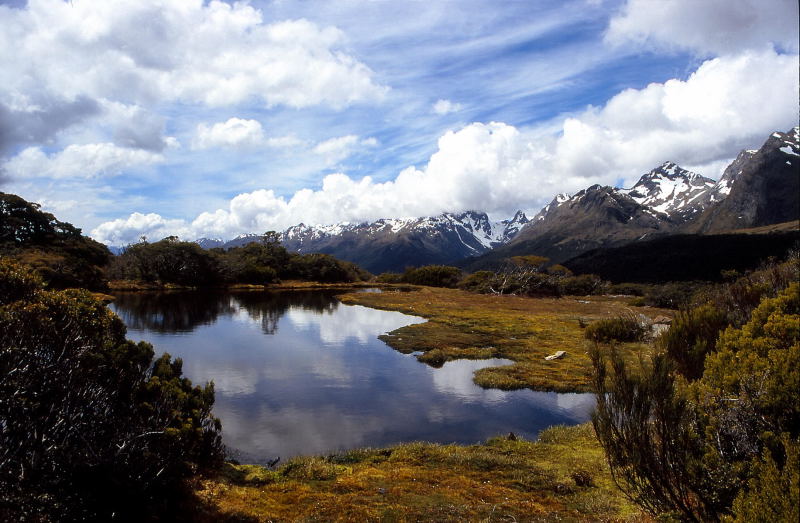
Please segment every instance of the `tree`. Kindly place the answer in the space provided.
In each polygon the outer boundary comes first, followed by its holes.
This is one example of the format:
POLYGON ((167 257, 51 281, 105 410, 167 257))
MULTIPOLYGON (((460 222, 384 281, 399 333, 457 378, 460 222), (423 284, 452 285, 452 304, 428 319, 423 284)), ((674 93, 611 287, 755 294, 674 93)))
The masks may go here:
POLYGON ((152 345, 125 340, 125 326, 110 310, 83 290, 45 291, 31 271, 8 260, 0 260, 0 288, 10 292, 0 294, 0 520, 110 519, 113 513, 135 519, 148 516, 148 511, 158 511, 179 492, 185 478, 199 467, 214 467, 222 457, 219 421, 212 417, 213 385, 195 387, 181 375, 182 363, 166 354, 155 360, 152 345))

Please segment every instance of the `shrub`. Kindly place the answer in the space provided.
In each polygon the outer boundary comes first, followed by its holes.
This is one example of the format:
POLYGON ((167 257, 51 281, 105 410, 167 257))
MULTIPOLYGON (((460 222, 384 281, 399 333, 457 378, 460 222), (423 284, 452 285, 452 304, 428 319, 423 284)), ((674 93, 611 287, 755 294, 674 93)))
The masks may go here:
POLYGON ((694 300, 695 294, 704 288, 705 284, 700 282, 673 282, 657 285, 653 285, 645 292, 644 297, 643 304, 655 307, 673 309, 685 308, 691 305, 694 300))
POLYGON ((800 521, 800 442, 787 440, 783 442, 786 450, 786 458, 776 460, 768 450, 764 452, 763 458, 756 460, 753 466, 753 473, 745 489, 738 495, 733 504, 733 517, 725 518, 727 522, 745 523, 757 521, 764 522, 775 522, 780 521, 793 522, 800 521))
POLYGON ((183 242, 172 236, 153 243, 144 242, 129 246, 113 260, 108 270, 110 278, 119 279, 138 280, 155 283, 168 283, 189 286, 203 286, 219 281, 221 272, 216 257, 193 242, 183 242))
POLYGON ((610 343, 614 341, 623 342, 633 342, 643 340, 647 333, 647 329, 638 319, 631 315, 631 316, 599 320, 588 325, 584 332, 584 336, 589 340, 601 343, 610 343))
POLYGON ((382 283, 394 284, 402 282, 402 274, 393 272, 384 272, 376 277, 376 281, 382 283))
POLYGON ((354 264, 338 260, 331 255, 323 254, 310 254, 302 255, 294 254, 291 258, 284 276, 325 283, 335 283, 352 282, 368 278, 369 274, 364 272, 354 264))
MULTIPOLYGON (((628 372, 621 357, 612 350, 609 364, 597 345, 592 352, 597 409, 593 419, 595 430, 608 458, 614 479, 630 497, 655 516, 668 515, 691 521, 719 520, 733 511, 740 520, 748 520, 755 515, 761 520, 771 520, 771 514, 795 515, 797 482, 790 470, 796 470, 796 448, 800 432, 800 285, 795 281, 773 298, 764 297, 742 327, 729 327, 720 334, 715 349, 705 355, 703 375, 689 384, 675 370, 675 364, 667 352, 659 353, 637 372, 628 372), (792 507, 782 497, 787 484, 792 507)), ((718 318, 712 309, 698 315, 700 328, 693 327, 688 332, 703 334, 718 318)))
POLYGON ((407 283, 417 285, 423 285, 437 287, 445 287, 452 288, 456 287, 461 278, 461 270, 455 267, 436 265, 431 265, 418 268, 410 268, 405 271, 402 276, 402 283, 407 283))
POLYGON ((193 387, 188 379, 181 377, 181 362, 165 354, 154 362, 152 345, 125 340, 125 327, 117 317, 85 290, 47 291, 38 286, 35 277, 23 267, 0 259, 0 287, 13 288, 15 300, 0 304, 0 520, 109 520, 113 516, 141 520, 167 508, 184 485, 183 480, 198 468, 217 466, 222 456, 219 422, 209 413, 214 399, 213 386, 193 387))
POLYGON ((565 277, 559 281, 559 285, 561 294, 568 295, 582 296, 600 294, 605 294, 608 290, 608 283, 604 281, 598 276, 590 274, 586 274, 572 277, 565 277))
POLYGON ((725 313, 710 303, 701 306, 679 312, 674 318, 669 329, 663 333, 658 342, 660 349, 666 352, 675 364, 678 371, 688 379, 693 380, 698 379, 703 373, 704 363, 707 355, 714 351, 719 334, 728 324, 725 313))
POLYGON ((609 291, 611 294, 620 295, 644 296, 650 287, 649 285, 637 283, 618 283, 610 286, 609 291))
POLYGON ((490 293, 496 276, 495 272, 489 271, 478 271, 465 277, 459 284, 459 288, 470 292, 483 293, 490 293))

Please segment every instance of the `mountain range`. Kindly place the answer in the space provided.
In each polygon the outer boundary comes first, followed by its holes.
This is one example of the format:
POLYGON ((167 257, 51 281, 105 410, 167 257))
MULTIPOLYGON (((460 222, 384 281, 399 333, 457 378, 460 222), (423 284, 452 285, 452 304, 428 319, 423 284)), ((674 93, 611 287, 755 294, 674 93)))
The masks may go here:
MULTIPOLYGON (((531 220, 520 210, 510 219, 494 222, 484 212, 445 213, 431 217, 377 220, 373 222, 313 226, 298 224, 281 232, 281 241, 287 249, 302 252, 321 252, 354 262, 371 272, 400 271, 406 267, 433 264, 458 264, 469 270, 490 268, 509 256, 524 254, 538 254, 560 263, 593 249, 614 247, 668 235, 690 233, 711 234, 796 220, 800 215, 800 127, 789 131, 772 133, 760 149, 742 151, 717 181, 689 171, 669 161, 642 175, 636 184, 629 188, 594 185, 572 195, 559 194, 531 220)), ((203 239, 197 241, 201 246, 230 248, 258 240, 260 235, 244 235, 229 241, 203 239)))

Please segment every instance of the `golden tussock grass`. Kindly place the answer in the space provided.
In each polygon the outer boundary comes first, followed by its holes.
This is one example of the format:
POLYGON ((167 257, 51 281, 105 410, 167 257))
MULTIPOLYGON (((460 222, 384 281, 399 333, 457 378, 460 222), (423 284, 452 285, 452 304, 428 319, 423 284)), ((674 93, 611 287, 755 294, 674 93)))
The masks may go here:
POLYGON ((274 471, 250 465, 227 465, 218 477, 202 481, 196 494, 208 507, 213 507, 215 519, 234 521, 616 521, 640 521, 645 519, 614 485, 590 423, 574 427, 557 426, 544 431, 538 443, 498 436, 480 445, 465 446, 411 443, 385 449, 361 449, 325 457, 296 458, 274 471))
MULTIPOLYGON (((338 296, 345 303, 397 311, 426 318, 428 322, 403 327, 381 337, 388 345, 404 353, 421 352, 417 359, 434 366, 440 366, 449 360, 464 359, 506 358, 514 361, 513 365, 482 369, 475 373, 475 382, 483 388, 515 389, 524 388, 563 392, 589 392, 591 363, 588 354, 588 342, 584 339, 583 327, 592 321, 637 313, 649 316, 672 315, 672 311, 645 307, 628 306, 627 298, 606 296, 547 298, 532 298, 475 294, 453 289, 423 287, 411 292, 352 293, 338 296), (545 361, 545 356, 561 350, 568 352, 564 359, 545 361)), ((631 361, 650 354, 650 345, 643 343, 626 343, 618 347, 631 361)))

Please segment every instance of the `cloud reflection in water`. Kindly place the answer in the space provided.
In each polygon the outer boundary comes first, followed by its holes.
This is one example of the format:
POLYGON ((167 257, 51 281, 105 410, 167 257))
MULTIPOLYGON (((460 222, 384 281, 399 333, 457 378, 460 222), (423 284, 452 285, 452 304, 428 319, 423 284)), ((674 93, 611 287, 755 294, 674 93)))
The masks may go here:
POLYGON ((171 295, 141 294, 119 298, 112 306, 129 327, 129 338, 150 340, 157 349, 184 358, 184 372, 195 382, 215 381, 216 393, 215 412, 223 422, 224 440, 244 461, 261 462, 278 455, 285 459, 296 454, 325 453, 362 446, 381 446, 412 440, 471 443, 511 431, 532 439, 545 427, 557 423, 576 423, 587 420, 594 400, 591 395, 481 389, 472 382, 473 373, 480 368, 511 363, 507 360, 453 361, 436 370, 387 347, 377 336, 405 325, 425 320, 394 312, 342 305, 328 292, 175 293, 171 295))

